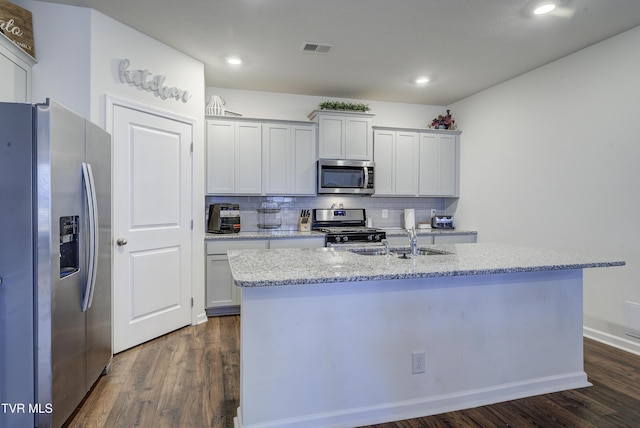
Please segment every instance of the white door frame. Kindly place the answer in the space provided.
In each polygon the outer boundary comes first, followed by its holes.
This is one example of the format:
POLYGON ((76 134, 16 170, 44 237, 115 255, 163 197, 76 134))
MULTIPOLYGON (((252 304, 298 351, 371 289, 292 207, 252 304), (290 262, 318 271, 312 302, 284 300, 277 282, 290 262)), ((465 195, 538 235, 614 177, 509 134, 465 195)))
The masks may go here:
MULTIPOLYGON (((106 94, 105 129, 113 136, 113 124, 114 108, 118 106, 126 108, 132 109, 182 122, 191 126, 191 151, 194 152, 193 146, 196 139, 196 130, 197 120, 168 111, 160 109, 115 96, 106 94)), ((191 158, 191 201, 190 206, 191 228, 190 236, 191 240, 191 268, 192 272, 190 285, 192 302, 196 301, 197 292, 196 287, 197 282, 194 273, 196 272, 195 265, 196 251, 195 253, 194 220, 194 215, 193 211, 194 207, 193 195, 194 183, 194 155, 191 158)), ((206 316, 202 320, 198 311, 197 305, 191 304, 191 324, 195 325, 202 322, 206 322, 206 316)), ((112 270, 114 263, 112 257, 112 270)))

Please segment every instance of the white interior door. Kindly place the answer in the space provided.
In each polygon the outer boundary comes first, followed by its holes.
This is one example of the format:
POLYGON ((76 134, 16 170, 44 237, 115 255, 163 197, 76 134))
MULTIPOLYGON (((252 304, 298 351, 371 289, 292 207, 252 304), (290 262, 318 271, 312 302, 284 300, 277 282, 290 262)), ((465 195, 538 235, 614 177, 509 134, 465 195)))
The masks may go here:
POLYGON ((121 351, 189 324, 191 319, 191 256, 191 145, 194 128, 193 122, 147 110, 139 106, 115 103, 110 106, 114 152, 113 230, 116 247, 114 254, 114 353, 121 351))

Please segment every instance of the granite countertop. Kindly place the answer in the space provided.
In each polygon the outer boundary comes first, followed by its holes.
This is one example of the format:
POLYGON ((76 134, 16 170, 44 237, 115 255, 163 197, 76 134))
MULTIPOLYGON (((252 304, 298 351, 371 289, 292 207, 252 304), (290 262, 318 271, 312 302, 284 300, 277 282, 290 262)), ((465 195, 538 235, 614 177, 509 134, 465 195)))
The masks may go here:
MULTIPOLYGON (((223 234, 209 233, 205 233, 205 240, 236 239, 268 239, 293 238, 324 237, 325 233, 316 231, 304 232, 300 232, 296 230, 260 230, 258 231, 242 231, 238 233, 229 233, 223 234)), ((473 234, 477 234, 476 231, 452 229, 416 229, 417 236, 434 235, 450 235, 473 234)), ((406 236, 406 231, 401 228, 382 228, 388 236, 406 236)))
POLYGON ((501 244, 474 243, 470 244, 448 244, 434 245, 427 247, 453 254, 419 256, 415 259, 402 259, 393 254, 388 258, 383 255, 362 255, 343 249, 328 248, 251 250, 236 250, 228 251, 229 260, 235 284, 242 287, 256 287, 303 284, 313 284, 437 277, 493 274, 619 266, 625 265, 624 261, 602 257, 597 257, 501 244))

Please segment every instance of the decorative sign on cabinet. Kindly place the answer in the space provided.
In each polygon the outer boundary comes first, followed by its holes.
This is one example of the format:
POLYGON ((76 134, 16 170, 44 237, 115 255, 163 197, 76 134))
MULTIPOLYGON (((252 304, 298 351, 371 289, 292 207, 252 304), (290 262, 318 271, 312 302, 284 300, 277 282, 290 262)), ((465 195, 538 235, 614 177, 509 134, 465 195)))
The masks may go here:
POLYGON ((318 123, 318 141, 319 149, 318 158, 323 159, 373 160, 373 149, 372 118, 375 114, 355 112, 323 110, 315 110, 308 116, 309 119, 318 123))

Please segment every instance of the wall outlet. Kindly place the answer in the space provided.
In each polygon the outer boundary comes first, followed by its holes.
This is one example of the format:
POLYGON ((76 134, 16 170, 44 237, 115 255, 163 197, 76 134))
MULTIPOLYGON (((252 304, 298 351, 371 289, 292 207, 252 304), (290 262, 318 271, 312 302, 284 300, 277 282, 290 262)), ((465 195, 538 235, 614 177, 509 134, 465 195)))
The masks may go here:
POLYGON ((386 209, 382 209, 382 215, 381 213, 382 218, 386 219, 387 217, 388 219, 388 210, 386 209))
POLYGON ((426 355, 425 351, 413 351, 412 354, 412 374, 425 373, 426 367, 426 355))

